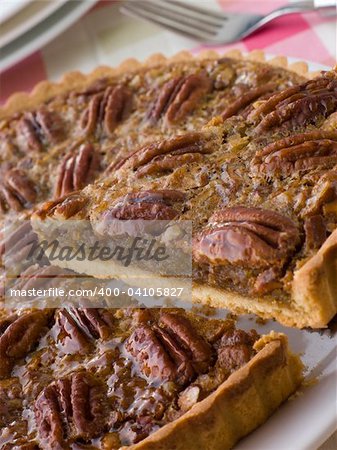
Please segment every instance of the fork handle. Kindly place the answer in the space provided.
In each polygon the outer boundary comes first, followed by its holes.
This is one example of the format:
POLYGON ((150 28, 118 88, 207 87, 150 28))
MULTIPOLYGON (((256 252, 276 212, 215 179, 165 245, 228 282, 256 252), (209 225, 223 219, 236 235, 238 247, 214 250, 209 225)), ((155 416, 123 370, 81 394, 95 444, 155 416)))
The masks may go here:
POLYGON ((336 0, 306 0, 304 1, 292 2, 272 12, 272 14, 279 13, 278 15, 289 14, 299 12, 311 11, 329 8, 336 8, 336 0))
POLYGON ((303 1, 299 1, 290 3, 271 12, 255 25, 257 30, 258 25, 264 25, 269 22, 281 16, 289 14, 304 12, 312 11, 325 10, 334 8, 336 11, 336 0, 307 0, 303 1))

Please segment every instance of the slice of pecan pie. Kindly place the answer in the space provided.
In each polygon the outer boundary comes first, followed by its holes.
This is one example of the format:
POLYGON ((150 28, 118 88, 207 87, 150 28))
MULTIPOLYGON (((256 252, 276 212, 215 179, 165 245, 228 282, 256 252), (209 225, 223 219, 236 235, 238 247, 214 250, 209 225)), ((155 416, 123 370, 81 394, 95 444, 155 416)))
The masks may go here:
MULTIPOLYGON (((229 308, 237 312, 253 312, 265 318, 275 318, 285 325, 301 327, 324 327, 337 311, 337 183, 337 134, 336 121, 337 101, 337 73, 333 70, 316 78, 272 94, 246 106, 246 96, 242 101, 243 110, 232 104, 237 116, 227 112, 224 116, 215 118, 203 130, 191 132, 144 145, 114 165, 112 174, 105 174, 104 180, 53 202, 46 203, 34 217, 34 228, 44 237, 48 236, 49 224, 54 220, 90 219, 94 232, 102 233, 101 224, 108 218, 123 221, 133 219, 192 220, 194 233, 193 254, 195 288, 194 297, 208 304, 229 308)), ((74 270, 86 272, 76 261, 66 266, 74 270)))
POLYGON ((229 449, 239 439, 261 424, 300 385, 302 368, 299 358, 289 353, 285 336, 276 334, 260 337, 255 330, 247 331, 236 329, 232 320, 209 319, 179 310, 149 310, 73 309, 19 311, 1 320, 0 353, 0 389, 2 401, 0 409, 0 441, 2 450, 19 449, 31 450, 42 449, 166 449, 229 449))

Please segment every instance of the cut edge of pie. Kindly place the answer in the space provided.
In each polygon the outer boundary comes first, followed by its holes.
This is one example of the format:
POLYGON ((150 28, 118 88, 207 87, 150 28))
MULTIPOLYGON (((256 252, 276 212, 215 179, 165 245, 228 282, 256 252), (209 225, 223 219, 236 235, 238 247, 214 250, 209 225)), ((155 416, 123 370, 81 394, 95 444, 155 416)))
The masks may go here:
POLYGON ((261 297, 254 298, 241 295, 237 293, 225 292, 219 288, 195 283, 193 290, 194 299, 200 303, 219 308, 227 308, 239 314, 246 313, 254 313, 265 319, 274 318, 282 324, 288 326, 302 328, 306 327, 319 328, 324 328, 337 312, 337 229, 328 238, 316 254, 309 259, 300 269, 294 271, 294 278, 292 284, 292 296, 293 302, 289 304, 282 304, 282 308, 277 308, 277 302, 271 303, 268 299, 261 297))
POLYGON ((115 67, 104 66, 100 66, 88 74, 84 74, 78 71, 69 72, 64 75, 60 81, 56 82, 45 80, 38 83, 31 92, 19 92, 12 94, 4 105, 0 107, 0 120, 23 110, 28 110, 59 95, 65 94, 73 90, 84 89, 100 78, 116 76, 129 72, 143 70, 160 65, 167 65, 177 62, 186 62, 194 60, 213 59, 218 59, 223 57, 260 62, 265 62, 273 66, 282 68, 303 76, 309 79, 316 76, 318 72, 310 72, 307 63, 302 61, 290 63, 286 56, 276 56, 271 59, 267 59, 264 52, 260 50, 255 50, 248 53, 242 53, 240 50, 234 49, 224 53, 219 53, 213 50, 205 50, 196 55, 186 51, 181 51, 170 57, 166 57, 160 53, 153 54, 142 63, 133 57, 125 60, 119 65, 115 67))
POLYGON ((235 372, 211 394, 203 400, 194 405, 189 411, 179 418, 161 428, 137 444, 121 448, 121 450, 166 450, 170 449, 183 450, 193 448, 193 450, 224 450, 232 448, 237 441, 251 432, 266 421, 269 416, 290 396, 296 391, 302 381, 303 366, 298 356, 291 353, 288 347, 287 338, 282 334, 272 332, 268 335, 264 335, 255 343, 254 347, 258 353, 244 366, 235 372))

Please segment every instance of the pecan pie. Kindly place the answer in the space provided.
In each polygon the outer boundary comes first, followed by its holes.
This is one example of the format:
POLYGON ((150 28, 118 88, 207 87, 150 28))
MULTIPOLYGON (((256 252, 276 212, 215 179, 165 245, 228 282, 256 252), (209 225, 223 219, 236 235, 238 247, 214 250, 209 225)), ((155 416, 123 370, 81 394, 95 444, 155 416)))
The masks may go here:
MULTIPOLYGON (((108 217, 123 221, 132 219, 189 220, 193 222, 193 261, 194 299, 213 306, 227 307, 236 312, 253 312, 264 318, 275 318, 283 324, 299 327, 324 327, 337 312, 337 124, 337 71, 331 70, 316 77, 277 91, 265 92, 266 86, 249 90, 201 129, 197 120, 193 122, 194 130, 170 136, 141 145, 128 155, 114 162, 97 182, 57 200, 46 203, 34 216, 34 229, 44 238, 48 233, 50 220, 89 219, 95 232, 101 232, 98 225, 108 217)), ((163 97, 175 96, 167 111, 175 104, 176 92, 163 90, 163 97)), ((75 262, 66 266, 78 272, 87 271, 75 262)), ((156 105, 150 114, 152 120, 162 108, 156 105)), ((128 148, 121 148, 120 153, 128 153, 128 148)), ((199 90, 195 88, 194 95, 198 96, 199 90)))
POLYGON ((39 85, 32 96, 17 95, 11 98, 6 108, 0 112, 0 218, 20 211, 29 210, 42 201, 58 197, 79 189, 98 178, 113 173, 117 163, 144 143, 201 128, 213 116, 220 114, 235 114, 264 96, 302 81, 303 76, 280 67, 249 60, 213 57, 186 60, 189 54, 183 54, 172 62, 165 62, 158 55, 144 67, 130 61, 118 70, 100 68, 89 77, 70 73, 60 85, 39 85), (233 109, 233 103, 239 96, 244 99, 233 109))
POLYGON ((183 449, 196 448, 228 449, 240 438, 265 421, 269 414, 297 388, 301 380, 302 367, 299 359, 288 351, 285 336, 274 334, 260 337, 255 330, 245 331, 235 328, 232 320, 209 319, 179 310, 151 310, 61 309, 18 312, 0 321, 1 335, 0 393, 3 401, 0 410, 0 440, 2 449, 124 449, 183 449))
MULTIPOLYGON (((144 65, 130 60, 117 69, 100 68, 91 75, 68 74, 60 84, 40 83, 31 95, 15 94, 0 112, 0 259, 0 296, 3 301, 6 272, 22 273, 17 286, 24 289, 48 277, 50 287, 59 282, 63 275, 61 268, 51 266, 46 255, 34 266, 26 262, 30 244, 47 235, 50 220, 87 219, 97 234, 108 234, 107 220, 193 221, 193 293, 196 300, 242 312, 254 312, 263 317, 273 317, 288 325, 322 327, 336 311, 337 137, 337 78, 333 70, 312 81, 302 63, 290 67, 283 58, 266 63, 259 52, 250 57, 234 54, 221 57, 211 51, 197 59, 185 52, 168 61, 157 55, 144 65)), ((261 337, 255 332, 236 329, 233 321, 211 319, 181 310, 91 308, 25 309, 0 309, 0 443, 3 450, 72 449, 229 449, 242 437, 263 423, 273 411, 297 389, 302 379, 301 361, 288 350, 286 337, 274 333, 261 337)), ((72 276, 84 271, 74 264, 72 276)))

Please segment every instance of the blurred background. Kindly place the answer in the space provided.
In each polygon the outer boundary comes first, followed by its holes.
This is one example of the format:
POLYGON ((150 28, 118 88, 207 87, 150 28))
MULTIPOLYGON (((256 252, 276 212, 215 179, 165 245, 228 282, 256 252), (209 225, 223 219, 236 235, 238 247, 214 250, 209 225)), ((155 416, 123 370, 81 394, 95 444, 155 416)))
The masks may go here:
MULTIPOLYGON (((0 99, 3 103, 11 93, 20 90, 29 90, 39 81, 45 79, 58 80, 66 71, 79 70, 87 73, 99 65, 115 65, 127 58, 135 58, 143 60, 152 53, 161 52, 168 56, 186 48, 194 53, 206 48, 204 44, 163 29, 155 25, 121 14, 120 7, 122 3, 134 3, 139 0, 125 2, 110 0, 0 0, 0 44, 1 48, 0 77, 0 99)), ((336 15, 313 12, 305 14, 296 14, 277 19, 258 32, 240 41, 227 45, 212 46, 222 52, 235 47, 243 51, 260 49, 271 55, 286 55, 297 60, 310 60, 325 66, 333 66, 336 62, 336 15)), ((265 14, 291 1, 289 0, 182 0, 218 11, 233 11, 265 14)))

